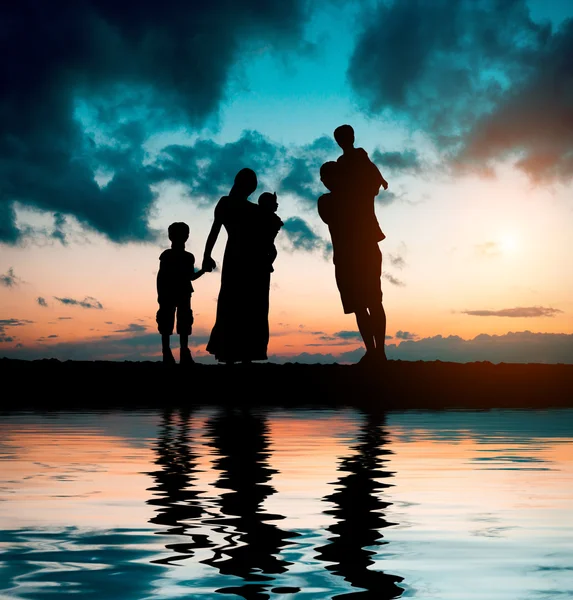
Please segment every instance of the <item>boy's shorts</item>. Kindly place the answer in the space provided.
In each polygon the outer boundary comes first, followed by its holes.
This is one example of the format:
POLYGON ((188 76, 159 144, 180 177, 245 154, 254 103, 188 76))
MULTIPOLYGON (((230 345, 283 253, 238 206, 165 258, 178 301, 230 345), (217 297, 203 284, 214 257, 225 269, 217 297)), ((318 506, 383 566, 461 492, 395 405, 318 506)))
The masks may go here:
POLYGON ((180 335, 191 335, 192 331, 192 326, 194 321, 193 314, 190 304, 190 299, 178 302, 160 303, 156 316, 156 321, 158 326, 158 330, 161 335, 172 335, 175 323, 176 316, 176 332, 180 335))
POLYGON ((382 255, 377 244, 369 244, 358 249, 358 251, 346 253, 339 253, 336 258, 335 269, 336 281, 345 314, 355 313, 356 311, 374 307, 382 303, 381 277, 382 255))

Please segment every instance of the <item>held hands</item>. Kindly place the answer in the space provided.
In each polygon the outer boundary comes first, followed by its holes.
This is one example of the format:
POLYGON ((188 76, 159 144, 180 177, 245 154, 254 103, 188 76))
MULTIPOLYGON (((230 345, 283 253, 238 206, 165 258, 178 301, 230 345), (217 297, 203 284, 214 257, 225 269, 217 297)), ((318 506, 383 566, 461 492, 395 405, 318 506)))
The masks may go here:
POLYGON ((212 272, 216 267, 216 262, 209 256, 207 256, 203 258, 202 269, 203 271, 208 272, 212 272))
POLYGON ((385 180, 384 179, 382 183, 384 190, 387 190, 388 188, 388 182, 385 180))

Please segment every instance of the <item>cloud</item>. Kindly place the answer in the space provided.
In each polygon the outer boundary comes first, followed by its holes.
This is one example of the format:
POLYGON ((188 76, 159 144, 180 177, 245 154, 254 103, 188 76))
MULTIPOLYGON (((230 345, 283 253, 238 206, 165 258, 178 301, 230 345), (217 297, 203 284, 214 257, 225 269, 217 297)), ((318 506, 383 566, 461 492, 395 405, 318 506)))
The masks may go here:
POLYGON ((49 339, 54 339, 60 337, 56 334, 51 334, 46 337, 49 339))
POLYGON ((407 331, 403 331, 399 330, 396 333, 395 337, 398 339, 405 340, 412 340, 418 337, 418 335, 407 331))
POLYGON ((8 335, 7 328, 18 327, 24 326, 29 324, 33 324, 34 322, 30 320, 12 318, 6 319, 0 319, 0 342, 5 343, 9 343, 14 341, 15 337, 12 335, 8 335))
POLYGON ((501 254, 501 246, 496 242, 491 241, 480 244, 475 246, 477 253, 482 256, 486 256, 490 257, 493 256, 497 256, 501 254))
POLYGON ((70 317, 58 317, 58 320, 71 320, 74 318, 70 317))
POLYGON ((17 227, 14 202, 57 214, 53 237, 65 242, 65 218, 70 215, 117 243, 155 239, 148 221, 156 198, 146 174, 146 155, 143 145, 149 135, 166 129, 200 128, 217 116, 220 103, 227 97, 232 69, 243 54, 271 44, 276 52, 308 49, 303 30, 307 19, 307 3, 303 0, 272 1, 261 3, 256 0, 198 2, 127 0, 120 7, 105 0, 88 0, 78 3, 65 3, 56 8, 50 3, 40 3, 31 10, 27 3, 2 3, 0 10, 0 21, 8 24, 0 41, 0 74, 5 91, 0 98, 0 182, 0 243, 16 244, 25 233, 17 227), (103 170, 106 182, 98 184, 103 170), (18 56, 17 66, 8 56, 18 56))
POLYGON ((460 311, 464 314, 474 316, 487 317, 491 316, 498 317, 527 318, 536 317, 554 317, 556 314, 564 312, 561 310, 552 308, 537 306, 532 307, 519 307, 496 310, 468 310, 460 311))
POLYGON ((65 231, 64 231, 67 224, 67 218, 62 214, 58 212, 54 214, 54 229, 51 235, 52 238, 58 240, 62 245, 67 246, 67 239, 65 231))
POLYGON ((115 332, 120 333, 137 333, 142 332, 147 330, 147 327, 143 325, 135 323, 131 323, 126 327, 127 328, 114 330, 115 332))
POLYGON ((37 297, 36 300, 37 304, 42 307, 48 307, 48 304, 44 297, 37 297))
POLYGON ((331 346, 338 345, 346 345, 358 342, 362 343, 362 337, 358 331, 353 331, 341 330, 330 335, 323 332, 311 332, 315 335, 317 335, 322 342, 327 342, 327 344, 323 343, 318 344, 305 344, 308 346, 322 346, 327 345, 331 346))
MULTIPOLYGON (((161 349, 161 336, 157 333, 145 333, 128 336, 111 336, 107 335, 97 338, 70 342, 62 341, 43 346, 23 346, 19 348, 9 348, 4 351, 3 356, 31 360, 46 358, 56 358, 60 360, 150 360, 160 359, 161 349)), ((198 331, 189 338, 189 345, 193 347, 202 346, 208 342, 209 336, 205 331, 198 331)))
POLYGON ((386 272, 382 272, 382 277, 388 281, 393 285, 403 287, 406 285, 405 283, 392 275, 386 272))
POLYGON ((16 277, 13 267, 10 267, 6 274, 0 274, 0 285, 7 287, 13 287, 17 285, 22 281, 17 275, 16 277))
POLYGON ((402 0, 394 3, 380 2, 374 11, 368 11, 348 67, 349 81, 366 109, 371 113, 389 118, 400 118, 414 129, 426 133, 458 169, 491 169, 491 161, 512 156, 517 159, 517 165, 535 180, 554 179, 570 179, 573 174, 573 121, 570 117, 573 98, 573 64, 569 58, 573 53, 573 19, 566 20, 554 31, 549 22, 540 23, 532 21, 527 0, 463 0, 453 3, 444 0, 422 3, 415 0, 402 0))
POLYGON ((406 265, 405 259, 400 255, 398 254, 393 254, 389 253, 388 257, 392 265, 393 266, 399 269, 403 269, 406 265))
POLYGON ((332 137, 322 136, 311 143, 292 150, 288 162, 288 172, 281 182, 280 191, 290 193, 314 206, 319 196, 327 191, 321 182, 319 173, 321 165, 326 161, 335 159, 340 150, 332 137))
POLYGON ((280 160, 284 160, 285 148, 273 143, 256 131, 244 131, 237 141, 220 145, 210 140, 197 140, 194 145, 171 145, 163 148, 154 165, 148 168, 148 176, 152 182, 168 181, 182 183, 187 189, 190 195, 207 203, 212 203, 229 192, 235 176, 240 169, 247 167, 254 169, 259 179, 278 165, 280 160))
POLYGON ((96 299, 92 297, 85 297, 84 300, 78 300, 71 298, 63 297, 65 298, 56 297, 54 296, 55 299, 64 305, 77 306, 88 309, 103 309, 103 305, 96 299))
POLYGON ((292 217, 285 220, 284 225, 281 231, 285 234, 293 250, 301 250, 309 252, 317 250, 323 251, 326 257, 331 253, 332 249, 331 243, 315 233, 307 222, 303 219, 299 217, 292 217))
POLYGON ((420 171, 422 167, 419 155, 415 149, 407 149, 401 152, 399 151, 388 151, 384 152, 376 148, 371 157, 372 161, 382 167, 385 167, 396 172, 409 172, 416 173, 420 171))
POLYGON ((444 337, 440 335, 415 341, 404 341, 398 346, 392 344, 386 346, 388 358, 407 360, 437 360, 459 362, 488 361, 494 363, 505 362, 520 363, 573 363, 573 334, 533 333, 529 331, 523 332, 511 332, 504 335, 493 335, 481 334, 470 340, 465 340, 457 336, 444 337))

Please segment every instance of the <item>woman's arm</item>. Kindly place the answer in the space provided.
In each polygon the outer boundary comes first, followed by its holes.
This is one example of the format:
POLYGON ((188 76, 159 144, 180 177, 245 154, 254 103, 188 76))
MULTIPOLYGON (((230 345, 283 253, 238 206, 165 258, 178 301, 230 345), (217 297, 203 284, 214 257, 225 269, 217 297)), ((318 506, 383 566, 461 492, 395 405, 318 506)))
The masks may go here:
POLYGON ((215 208, 214 215, 214 221, 207 239, 203 256, 202 269, 206 272, 210 272, 217 266, 211 255, 213 248, 217 240, 223 223, 221 216, 221 199, 215 208))

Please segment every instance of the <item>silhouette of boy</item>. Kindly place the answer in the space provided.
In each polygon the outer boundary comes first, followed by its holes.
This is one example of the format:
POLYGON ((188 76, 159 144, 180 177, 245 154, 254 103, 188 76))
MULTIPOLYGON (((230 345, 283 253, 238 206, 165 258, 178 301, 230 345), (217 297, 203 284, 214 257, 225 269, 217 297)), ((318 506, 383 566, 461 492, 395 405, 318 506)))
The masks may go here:
POLYGON ((187 365, 194 363, 188 345, 188 337, 192 334, 193 314, 191 307, 191 296, 194 290, 191 281, 196 280, 204 274, 204 269, 195 271, 195 260, 194 255, 184 249, 189 236, 189 228, 187 224, 182 222, 175 222, 168 227, 168 236, 172 243, 171 248, 164 251, 159 257, 160 267, 157 276, 157 288, 159 309, 156 316, 158 330, 162 337, 163 362, 167 364, 176 364, 170 348, 170 336, 172 335, 175 321, 177 315, 177 326, 176 330, 180 337, 180 364, 187 365))
POLYGON ((277 256, 277 250, 274 241, 284 223, 276 213, 278 208, 277 193, 264 192, 259 197, 258 204, 262 211, 261 217, 264 242, 263 243, 264 251, 269 263, 270 272, 274 272, 273 264, 277 256))
POLYGON ((382 256, 375 237, 361 233, 361 219, 357 217, 355 208, 349 198, 345 195, 344 176, 337 162, 326 162, 320 169, 321 180, 330 193, 323 194, 318 200, 318 211, 321 218, 329 227, 333 248, 333 260, 335 267, 335 277, 345 314, 354 313, 359 331, 366 347, 366 353, 360 362, 367 364, 386 360, 385 348, 386 316, 382 303, 381 276, 382 256))
POLYGON ((374 208, 374 201, 382 186, 387 190, 388 184, 377 167, 370 159, 366 151, 362 148, 354 148, 355 138, 353 127, 346 124, 336 128, 334 132, 334 138, 344 153, 337 160, 340 170, 340 184, 343 189, 343 193, 353 202, 356 215, 354 223, 359 230, 359 234, 373 237, 377 243, 386 238, 379 225, 374 208))

